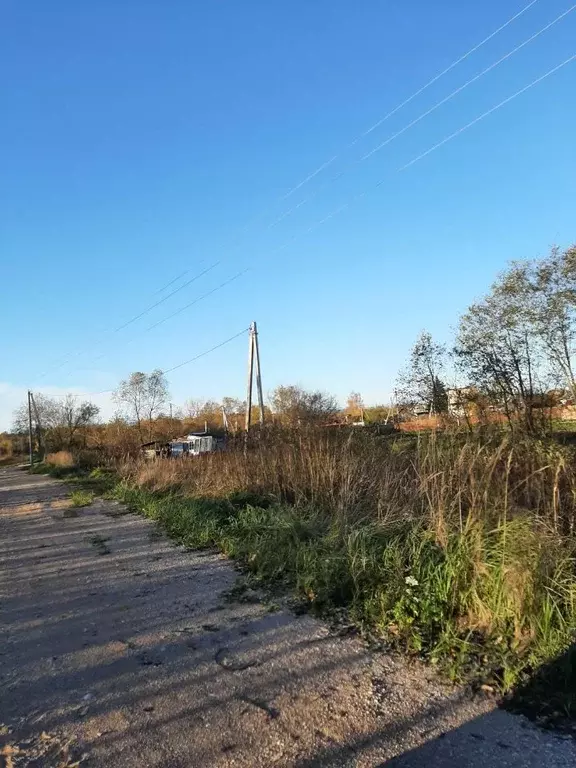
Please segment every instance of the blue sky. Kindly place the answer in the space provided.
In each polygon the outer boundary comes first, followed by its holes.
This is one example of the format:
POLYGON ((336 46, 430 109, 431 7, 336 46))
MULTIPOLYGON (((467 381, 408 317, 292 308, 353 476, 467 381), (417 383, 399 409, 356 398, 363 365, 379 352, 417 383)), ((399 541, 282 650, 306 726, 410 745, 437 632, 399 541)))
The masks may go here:
MULTIPOLYGON (((265 390, 284 382, 325 389, 344 399, 350 390, 360 391, 367 402, 384 402, 414 339, 423 327, 447 342, 461 312, 484 291, 508 259, 543 255, 551 244, 566 245, 576 240, 576 61, 567 66, 401 173, 396 169, 576 53, 576 10, 369 159, 358 159, 570 8, 570 0, 540 0, 488 43, 352 147, 354 139, 525 6, 529 0, 362 2, 338 0, 198 3, 110 0, 88 3, 3 0, 0 4, 0 68, 1 118, 0 231, 2 366, 0 373, 0 429, 9 427, 11 414, 27 388, 58 393, 107 390, 132 371, 172 367, 259 321, 265 390), (147 328, 246 268, 250 271, 153 330, 147 328), (124 329, 115 329, 215 262, 203 276, 124 329), (335 154, 332 164, 284 200, 285 194, 335 154), (318 226, 313 226, 350 200, 350 205, 318 226), (186 275, 162 293, 157 291, 186 270, 186 275)), ((241 338, 169 376, 173 400, 244 394, 247 341, 241 338)), ((108 395, 96 399, 109 413, 108 395)))

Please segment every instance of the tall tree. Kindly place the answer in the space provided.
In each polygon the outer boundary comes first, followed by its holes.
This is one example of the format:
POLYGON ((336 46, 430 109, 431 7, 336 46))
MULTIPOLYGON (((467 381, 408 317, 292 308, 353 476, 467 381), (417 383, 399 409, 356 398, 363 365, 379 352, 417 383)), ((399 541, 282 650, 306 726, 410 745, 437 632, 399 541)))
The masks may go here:
POLYGON ((223 397, 222 401, 221 406, 224 410, 228 416, 244 414, 246 407, 246 403, 238 398, 230 397, 223 397))
MULTIPOLYGON (((82 442, 81 435, 84 429, 91 424, 99 413, 99 407, 88 401, 78 401, 76 396, 72 394, 67 394, 63 400, 38 393, 34 395, 37 413, 33 413, 33 419, 37 429, 39 441, 41 427, 47 447, 51 450, 59 450, 63 448, 71 448, 82 442)), ((23 403, 14 414, 14 430, 20 433, 26 432, 28 428, 28 403, 23 403)))
POLYGON ((398 378, 397 389, 397 396, 404 404, 413 406, 418 405, 426 407, 430 413, 442 413, 446 411, 448 404, 446 388, 441 377, 445 365, 446 353, 446 347, 439 343, 435 342, 429 332, 423 331, 416 341, 412 349, 406 369, 401 372, 398 378))
POLYGON ((153 428, 152 422, 154 418, 166 404, 168 400, 168 387, 166 379, 162 371, 158 369, 148 374, 141 372, 135 372, 127 379, 122 381, 113 395, 115 401, 126 408, 129 416, 136 424, 141 440, 143 436, 143 423, 148 422, 148 439, 151 440, 153 428))
POLYGON ((336 399, 331 395, 320 390, 308 391, 297 385, 278 386, 270 395, 270 401, 273 412, 282 423, 291 425, 319 423, 328 420, 336 415, 339 409, 336 399))
POLYGON ((521 416, 525 426, 531 431, 534 427, 533 412, 536 394, 542 384, 542 355, 538 338, 534 331, 535 317, 529 263, 514 263, 494 283, 490 293, 481 301, 470 307, 460 321, 455 351, 460 367, 467 375, 471 383, 487 394, 491 400, 502 407, 510 421, 516 413, 521 416))
POLYGON ((574 357, 576 350, 576 245, 563 251, 554 247, 548 257, 531 265, 527 278, 530 282, 531 298, 535 331, 541 340, 545 352, 549 357, 551 365, 558 375, 558 379, 570 390, 571 396, 576 402, 576 385, 574 367, 574 357))

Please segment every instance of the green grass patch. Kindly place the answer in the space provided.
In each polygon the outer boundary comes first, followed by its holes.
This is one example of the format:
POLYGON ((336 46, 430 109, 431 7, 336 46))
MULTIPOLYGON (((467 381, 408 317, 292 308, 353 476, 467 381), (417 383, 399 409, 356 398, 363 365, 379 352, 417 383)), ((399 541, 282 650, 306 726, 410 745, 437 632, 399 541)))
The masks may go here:
POLYGON ((77 488, 98 496, 105 496, 111 492, 118 482, 118 478, 114 472, 101 468, 96 468, 90 471, 74 466, 68 467, 53 465, 46 463, 38 463, 31 469, 27 470, 32 474, 44 474, 64 481, 71 484, 77 488))
MULTIPOLYGON (((349 528, 314 509, 275 504, 262 508, 249 505, 241 507, 227 499, 218 500, 186 497, 176 493, 157 494, 122 484, 116 488, 116 496, 128 506, 155 520, 171 537, 191 548, 216 546, 246 567, 262 583, 293 589, 307 600, 310 608, 324 614, 343 608, 362 630, 383 639, 389 646, 425 659, 438 666, 455 681, 490 684, 505 694, 562 653, 574 639, 576 626, 576 584, 574 559, 561 551, 559 542, 536 529, 529 520, 520 518, 489 528, 473 523, 449 534, 441 546, 424 526, 414 521, 392 524, 359 523, 349 528)), ((564 697, 565 707, 576 716, 576 703, 564 697)))
POLYGON ((72 492, 70 496, 72 506, 77 508, 91 505, 94 499, 94 495, 92 492, 79 489, 72 492))

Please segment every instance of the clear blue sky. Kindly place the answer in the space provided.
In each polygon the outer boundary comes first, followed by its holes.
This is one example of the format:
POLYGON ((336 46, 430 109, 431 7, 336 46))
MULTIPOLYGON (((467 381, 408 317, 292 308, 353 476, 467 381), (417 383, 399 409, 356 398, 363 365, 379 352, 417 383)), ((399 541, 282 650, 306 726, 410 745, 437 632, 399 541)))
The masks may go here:
MULTIPOLYGON (((576 52, 576 11, 366 161, 354 162, 566 10, 571 0, 541 0, 496 37, 353 147, 351 141, 527 4, 528 0, 439 1, 329 0, 185 2, 4 0, 0 5, 0 148, 0 231, 2 362, 0 373, 0 428, 9 427, 11 412, 26 389, 92 391, 110 388, 132 371, 171 367, 259 321, 265 389, 291 382, 329 390, 343 399, 352 388, 369 402, 385 401, 416 334, 423 328, 447 341, 461 311, 487 287, 509 258, 529 258, 576 240, 576 61, 401 173, 395 170, 576 52), (155 292, 187 269, 186 279, 220 259, 218 266, 127 328, 109 333, 165 294, 155 292), (248 266, 252 270, 209 298, 147 333, 146 328, 248 266), (286 200, 283 195, 336 153, 340 157, 286 200), (316 228, 305 230, 366 189, 370 192, 316 228), (311 200, 270 228, 279 215, 311 196, 311 200), (59 360, 82 349, 86 352, 58 368, 59 360)), ((194 397, 243 396, 247 341, 240 339, 168 377, 175 404, 194 397)))

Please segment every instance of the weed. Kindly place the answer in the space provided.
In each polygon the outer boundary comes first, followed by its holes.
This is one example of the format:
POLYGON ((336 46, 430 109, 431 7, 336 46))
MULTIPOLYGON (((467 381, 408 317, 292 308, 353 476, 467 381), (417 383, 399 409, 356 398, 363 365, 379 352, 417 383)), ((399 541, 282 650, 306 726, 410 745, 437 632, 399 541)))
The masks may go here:
POLYGON ((70 499, 73 507, 83 507, 91 505, 94 499, 94 494, 90 492, 82 490, 76 490, 71 493, 70 499))

